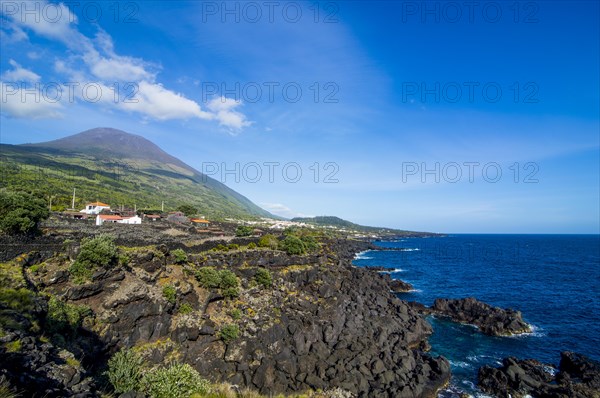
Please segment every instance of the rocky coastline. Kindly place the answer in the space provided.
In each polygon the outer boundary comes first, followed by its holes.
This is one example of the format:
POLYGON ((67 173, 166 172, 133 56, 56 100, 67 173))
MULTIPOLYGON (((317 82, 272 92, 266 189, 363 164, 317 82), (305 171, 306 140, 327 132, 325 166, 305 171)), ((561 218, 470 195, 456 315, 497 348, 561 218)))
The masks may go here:
MULTIPOLYGON (((3 308, 3 316, 14 323, 2 337, 0 377, 27 396, 57 396, 98 397, 105 387, 101 376, 110 355, 122 347, 138 349, 149 363, 159 364, 175 360, 190 364, 209 380, 249 387, 263 394, 287 394, 336 388, 354 397, 433 397, 450 379, 450 366, 443 357, 433 357, 425 352, 432 328, 417 312, 393 294, 389 276, 351 266, 357 252, 375 248, 370 242, 344 239, 326 239, 318 252, 305 255, 291 255, 275 250, 232 250, 226 253, 188 248, 188 260, 183 264, 177 264, 171 251, 181 246, 181 239, 139 248, 137 237, 133 245, 122 249, 127 258, 126 264, 96 269, 89 282, 77 285, 69 278, 68 265, 77 254, 77 242, 57 247, 46 244, 47 250, 19 256, 5 264, 14 279, 3 282, 27 290, 36 303, 28 318, 3 308), (228 269, 240 280, 239 297, 228 299, 218 290, 201 287, 192 275, 201 268, 228 269), (51 337, 36 325, 47 325, 56 302, 81 312, 81 321, 74 325, 59 324, 57 332, 51 337), (273 283, 268 289, 254 283, 259 268, 272 273, 273 283), (224 326, 234 323, 239 327, 239 336, 229 342, 219 337, 224 326), (168 285, 175 289, 175 299, 166 299, 163 288, 168 285), (180 310, 184 304, 192 312, 183 314, 180 310)), ((127 244, 127 236, 119 236, 119 244, 127 244)))
POLYGON ((532 359, 520 360, 511 357, 504 359, 501 367, 497 368, 486 366, 479 369, 478 378, 478 385, 483 391, 502 398, 531 396, 538 397, 585 397, 596 398, 600 397, 600 364, 584 356, 570 352, 562 352, 559 367, 555 368, 552 364, 544 364, 532 359))

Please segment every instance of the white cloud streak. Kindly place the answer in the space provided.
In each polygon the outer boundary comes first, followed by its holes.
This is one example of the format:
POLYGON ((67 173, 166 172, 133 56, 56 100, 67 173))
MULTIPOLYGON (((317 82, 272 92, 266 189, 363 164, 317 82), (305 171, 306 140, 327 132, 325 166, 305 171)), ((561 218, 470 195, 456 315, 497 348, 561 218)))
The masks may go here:
MULTIPOLYGON (((65 4, 39 0, 16 2, 9 7, 2 7, 3 14, 10 19, 10 34, 2 30, 3 38, 10 36, 12 41, 28 39, 25 30, 29 30, 40 36, 63 43, 74 54, 68 57, 61 57, 54 62, 54 70, 67 76, 70 82, 77 82, 82 86, 88 83, 92 83, 102 88, 103 98, 94 103, 101 106, 106 106, 160 121, 195 118, 214 121, 231 133, 238 133, 252 124, 243 113, 237 110, 243 103, 227 98, 215 98, 207 104, 207 110, 203 110, 197 102, 167 88, 156 80, 158 67, 142 59, 118 54, 114 50, 114 45, 112 37, 100 28, 93 39, 82 34, 77 28, 78 20, 65 4), (108 94, 112 92, 109 87, 116 84, 135 86, 135 95, 125 101, 111 101, 108 94), (49 13, 52 17, 47 19, 49 13)), ((12 61, 13 68, 1 75, 5 82, 16 81, 39 82, 42 77, 12 61)), ((24 104, 20 100, 3 106, 3 112, 13 117, 31 117, 30 109, 40 108, 40 104, 24 104)), ((45 105, 45 110, 35 117, 56 117, 56 111, 61 106, 54 103, 45 105)), ((87 100, 80 94, 77 99, 82 102, 87 100)))

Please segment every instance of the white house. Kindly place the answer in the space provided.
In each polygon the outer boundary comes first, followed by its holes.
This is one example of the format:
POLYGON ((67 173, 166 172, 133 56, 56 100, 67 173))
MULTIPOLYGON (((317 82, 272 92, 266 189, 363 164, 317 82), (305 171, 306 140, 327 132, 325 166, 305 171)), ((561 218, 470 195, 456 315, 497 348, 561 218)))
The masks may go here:
POLYGON ((139 216, 127 217, 123 217, 115 215, 97 215, 96 220, 96 225, 102 225, 105 223, 110 223, 131 224, 141 224, 142 220, 139 216))
POLYGON ((141 224, 142 222, 142 220, 138 215, 131 217, 124 217, 121 221, 117 221, 118 223, 127 224, 141 224))
POLYGON ((100 202, 95 202, 93 203, 88 203, 83 210, 79 211, 82 213, 91 214, 98 214, 103 210, 110 210, 110 205, 100 202))

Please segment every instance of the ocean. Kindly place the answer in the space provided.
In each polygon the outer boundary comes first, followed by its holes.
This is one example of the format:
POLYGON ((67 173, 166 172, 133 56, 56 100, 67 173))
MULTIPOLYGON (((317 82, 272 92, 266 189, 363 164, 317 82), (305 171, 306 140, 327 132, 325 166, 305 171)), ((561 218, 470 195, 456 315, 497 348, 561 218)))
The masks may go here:
POLYGON ((600 235, 465 235, 461 234, 443 237, 413 238, 375 242, 378 246, 409 249, 405 251, 371 251, 360 253, 354 261, 355 266, 382 266, 389 269, 392 277, 411 283, 415 291, 398 295, 401 299, 431 305, 436 298, 457 298, 474 297, 492 305, 522 311, 524 320, 533 325, 533 333, 514 337, 490 337, 479 333, 476 328, 433 317, 427 318, 435 330, 429 341, 432 347, 432 354, 445 356, 451 363, 453 375, 450 387, 439 396, 452 397, 463 391, 475 396, 484 396, 476 389, 477 369, 485 364, 499 366, 503 357, 531 358, 558 365, 561 351, 570 350, 600 361, 600 235))

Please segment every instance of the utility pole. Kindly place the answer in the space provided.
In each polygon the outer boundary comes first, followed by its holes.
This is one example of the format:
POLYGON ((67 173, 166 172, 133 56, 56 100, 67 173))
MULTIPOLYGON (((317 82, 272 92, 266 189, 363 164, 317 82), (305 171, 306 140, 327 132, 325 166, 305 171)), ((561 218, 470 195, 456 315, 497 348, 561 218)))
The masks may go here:
POLYGON ((165 213, 164 212, 164 201, 162 201, 161 210, 161 212, 165 213))
POLYGON ((75 195, 76 189, 75 187, 73 191, 72 204, 72 209, 75 210, 75 195))

